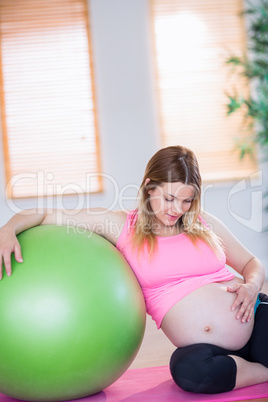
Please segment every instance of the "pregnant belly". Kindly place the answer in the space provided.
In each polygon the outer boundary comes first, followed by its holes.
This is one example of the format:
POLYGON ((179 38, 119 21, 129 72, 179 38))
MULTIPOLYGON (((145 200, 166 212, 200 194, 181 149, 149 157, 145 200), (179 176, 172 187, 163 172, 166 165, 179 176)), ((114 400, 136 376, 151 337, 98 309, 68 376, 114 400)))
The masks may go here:
POLYGON ((211 343, 230 350, 238 350, 246 344, 251 335, 254 323, 254 319, 249 320, 251 322, 243 323, 235 318, 238 310, 231 312, 231 307, 237 295, 227 291, 227 287, 235 283, 244 281, 238 278, 234 278, 233 280, 226 282, 215 283, 203 286, 185 297, 169 310, 162 321, 161 328, 167 336, 176 347, 181 347, 196 343, 211 343))

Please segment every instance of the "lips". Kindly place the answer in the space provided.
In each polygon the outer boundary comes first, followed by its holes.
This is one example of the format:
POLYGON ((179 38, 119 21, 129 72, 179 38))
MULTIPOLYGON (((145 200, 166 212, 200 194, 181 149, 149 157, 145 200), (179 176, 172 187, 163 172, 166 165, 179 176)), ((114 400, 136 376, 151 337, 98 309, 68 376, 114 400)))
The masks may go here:
POLYGON ((178 218, 178 216, 174 216, 172 215, 166 214, 169 220, 177 220, 178 218))

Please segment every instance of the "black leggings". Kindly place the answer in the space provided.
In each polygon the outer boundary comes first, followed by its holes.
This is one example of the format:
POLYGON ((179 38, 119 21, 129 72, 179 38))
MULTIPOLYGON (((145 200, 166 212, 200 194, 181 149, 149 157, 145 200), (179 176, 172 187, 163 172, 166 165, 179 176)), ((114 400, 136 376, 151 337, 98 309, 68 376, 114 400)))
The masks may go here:
POLYGON ((231 351, 214 345, 203 343, 195 344, 176 349, 171 357, 170 364, 170 368, 171 374, 176 384, 183 390, 198 393, 206 393, 211 394, 224 392, 232 390, 235 386, 237 369, 235 361, 229 355, 236 355, 241 357, 248 361, 260 363, 268 368, 268 296, 262 293, 259 295, 261 303, 256 310, 254 327, 251 337, 246 345, 241 349, 237 351, 231 351))

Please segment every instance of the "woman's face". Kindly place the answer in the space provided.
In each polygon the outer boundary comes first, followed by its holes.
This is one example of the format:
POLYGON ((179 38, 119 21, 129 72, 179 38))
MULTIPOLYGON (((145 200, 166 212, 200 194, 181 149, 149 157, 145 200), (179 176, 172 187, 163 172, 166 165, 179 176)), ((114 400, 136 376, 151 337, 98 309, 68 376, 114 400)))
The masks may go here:
MULTIPOLYGON (((194 197, 195 191, 194 187, 191 185, 186 185, 180 182, 174 182, 172 183, 163 183, 157 187, 153 190, 149 190, 148 193, 150 196, 150 204, 154 214, 157 220, 161 227, 171 227, 175 225, 182 215, 190 209, 194 197)), ((149 179, 147 179, 146 185, 149 181, 149 179)))

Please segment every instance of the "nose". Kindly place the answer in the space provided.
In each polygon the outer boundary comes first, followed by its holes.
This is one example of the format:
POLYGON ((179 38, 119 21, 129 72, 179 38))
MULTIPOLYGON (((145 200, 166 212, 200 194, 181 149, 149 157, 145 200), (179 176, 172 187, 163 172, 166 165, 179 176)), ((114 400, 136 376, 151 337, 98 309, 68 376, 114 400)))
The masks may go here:
POLYGON ((175 200, 172 206, 172 212, 176 215, 177 215, 183 212, 182 207, 182 202, 179 200, 175 200))

